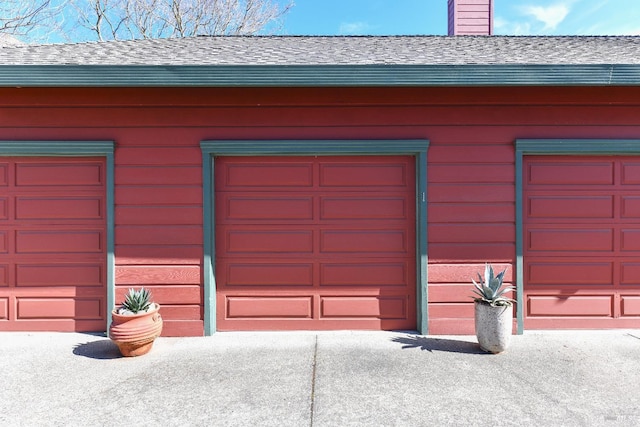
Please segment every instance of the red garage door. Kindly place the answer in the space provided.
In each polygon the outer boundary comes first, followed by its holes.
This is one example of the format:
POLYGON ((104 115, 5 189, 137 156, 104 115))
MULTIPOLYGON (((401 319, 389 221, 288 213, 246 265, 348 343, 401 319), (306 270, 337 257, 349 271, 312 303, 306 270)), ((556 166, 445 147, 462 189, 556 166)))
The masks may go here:
POLYGON ((106 283, 105 260, 105 169, 103 160, 91 158, 6 158, 0 158, 0 331, 94 331, 105 330, 106 322, 105 311, 106 283))
POLYGON ((218 317, 216 326, 220 330, 351 329, 416 329, 415 250, 415 180, 413 157, 375 157, 337 157, 217 158, 215 163, 216 271, 218 317))
POLYGON ((531 157, 524 160, 524 266, 525 328, 640 328, 640 159, 625 157, 531 157))

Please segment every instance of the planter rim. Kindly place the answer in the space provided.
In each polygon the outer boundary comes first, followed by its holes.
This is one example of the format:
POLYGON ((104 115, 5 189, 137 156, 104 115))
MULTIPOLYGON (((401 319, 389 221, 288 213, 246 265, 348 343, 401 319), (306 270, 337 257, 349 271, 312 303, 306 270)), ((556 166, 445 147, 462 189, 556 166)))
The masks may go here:
POLYGON ((160 305, 157 303, 150 303, 155 306, 155 309, 150 311, 140 312, 132 315, 128 315, 118 314, 118 310, 120 306, 116 306, 116 307, 112 309, 112 314, 113 316, 117 316, 118 318, 131 319, 155 313, 156 312, 160 309, 160 305))

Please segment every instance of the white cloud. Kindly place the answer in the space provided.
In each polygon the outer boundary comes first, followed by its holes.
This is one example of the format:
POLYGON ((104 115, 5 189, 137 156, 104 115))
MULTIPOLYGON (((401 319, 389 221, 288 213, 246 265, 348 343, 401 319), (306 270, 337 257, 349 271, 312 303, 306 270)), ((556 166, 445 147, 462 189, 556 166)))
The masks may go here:
POLYGON ((560 3, 545 7, 541 6, 523 6, 522 11, 524 14, 532 16, 537 20, 544 24, 544 30, 553 30, 563 21, 570 11, 569 7, 565 3, 560 3))
POLYGON ((342 22, 339 27, 339 34, 346 35, 359 35, 367 33, 372 27, 368 23, 364 22, 342 22))
POLYGON ((494 27, 495 29, 499 29, 507 27, 509 23, 504 19, 500 17, 496 16, 494 19, 494 27))

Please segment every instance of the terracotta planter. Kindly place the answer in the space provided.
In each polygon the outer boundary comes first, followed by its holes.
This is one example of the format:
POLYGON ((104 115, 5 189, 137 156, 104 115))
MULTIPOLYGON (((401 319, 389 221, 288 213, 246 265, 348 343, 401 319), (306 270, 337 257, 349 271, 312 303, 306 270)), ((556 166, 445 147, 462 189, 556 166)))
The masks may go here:
POLYGON ((153 345, 154 340, 161 334, 163 323, 162 319, 159 313, 160 305, 154 304, 156 308, 152 311, 130 315, 121 315, 117 313, 117 309, 112 310, 112 321, 109 331, 109 336, 117 345, 122 355, 127 357, 144 355, 150 351, 153 345))
POLYGON ((504 306, 495 306, 475 301, 475 328, 476 336, 482 350, 493 353, 500 353, 507 349, 512 333, 513 309, 512 305, 504 306))

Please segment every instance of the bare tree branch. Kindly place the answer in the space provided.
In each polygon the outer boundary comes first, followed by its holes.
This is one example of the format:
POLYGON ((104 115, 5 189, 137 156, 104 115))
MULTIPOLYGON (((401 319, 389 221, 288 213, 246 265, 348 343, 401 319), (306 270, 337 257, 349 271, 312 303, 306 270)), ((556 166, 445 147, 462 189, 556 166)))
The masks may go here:
POLYGON ((55 19, 60 10, 59 4, 52 4, 52 0, 0 0, 0 33, 18 36, 25 36, 29 34, 39 33, 34 35, 33 39, 45 39, 49 32, 53 31, 57 26, 55 19))
POLYGON ((202 35, 249 35, 267 32, 269 28, 280 29, 277 24, 293 6, 293 0, 69 0, 69 4, 75 9, 76 25, 88 30, 98 40, 108 40, 177 37, 188 37, 202 35))

